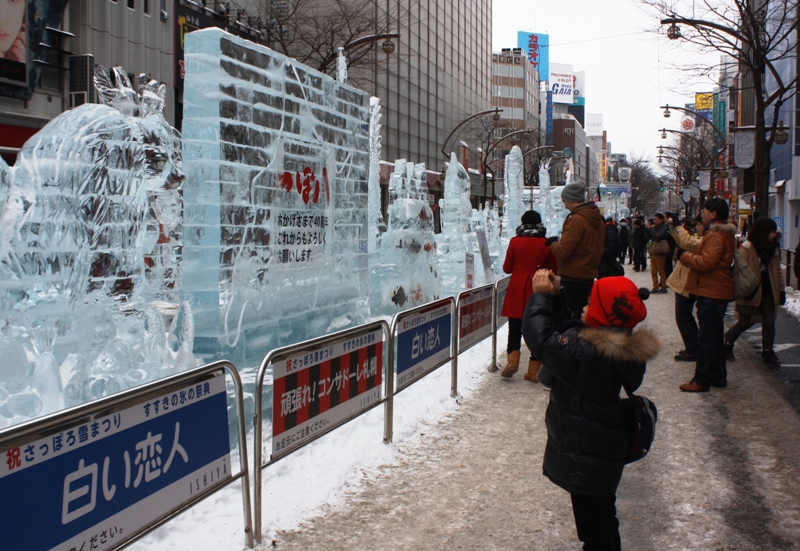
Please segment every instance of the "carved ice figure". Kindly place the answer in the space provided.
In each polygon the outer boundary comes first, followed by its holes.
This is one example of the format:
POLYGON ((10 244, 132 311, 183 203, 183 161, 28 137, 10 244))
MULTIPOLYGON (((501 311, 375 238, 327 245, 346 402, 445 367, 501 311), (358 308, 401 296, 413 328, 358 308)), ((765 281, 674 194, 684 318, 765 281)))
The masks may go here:
MULTIPOLYGON (((168 294, 161 286, 163 271, 149 278, 147 271, 157 266, 146 261, 159 243, 180 246, 180 187, 184 178, 180 170, 179 135, 163 118, 165 86, 148 80, 135 92, 123 68, 106 69, 98 66, 94 77, 100 104, 86 104, 58 116, 24 144, 13 169, 0 162, 0 278, 4 283, 0 296, 0 315, 8 324, 8 337, 31 347, 30 354, 35 358, 31 390, 44 398, 44 412, 60 407, 64 397, 54 397, 65 385, 72 396, 70 400, 86 401, 91 393, 81 381, 102 370, 104 382, 94 382, 94 396, 108 394, 109 381, 130 371, 129 366, 115 363, 122 356, 125 362, 142 361, 142 315, 147 300, 168 294), (67 357, 82 364, 55 369, 67 357), (113 354, 113 349, 130 349, 131 353, 113 354), (103 337, 98 339, 95 328, 103 327, 103 337), (163 221, 154 217, 169 212, 163 221), (69 380, 61 379, 62 370, 69 380)), ((174 255, 158 267, 169 269, 173 277, 166 285, 176 288, 178 259, 174 255)))
POLYGON ((436 243, 433 225, 433 213, 429 205, 427 175, 424 164, 407 163, 405 159, 395 160, 395 168, 389 182, 388 228, 381 238, 381 249, 378 261, 370 265, 370 302, 372 315, 390 315, 438 299, 441 295, 441 283, 436 255, 436 243))
POLYGON ((442 231, 437 237, 437 244, 440 269, 442 276, 442 291, 444 296, 454 296, 465 289, 466 273, 466 256, 468 249, 469 218, 472 208, 470 202, 470 182, 468 173, 458 161, 455 154, 451 152, 451 159, 446 174, 444 185, 444 196, 441 208, 442 231))
POLYGON ((522 214, 528 209, 524 202, 523 195, 524 185, 523 158, 521 150, 518 146, 514 146, 506 157, 505 161, 502 230, 497 258, 494 264, 495 272, 502 273, 502 267, 509 242, 515 235, 515 230, 519 226, 522 214))

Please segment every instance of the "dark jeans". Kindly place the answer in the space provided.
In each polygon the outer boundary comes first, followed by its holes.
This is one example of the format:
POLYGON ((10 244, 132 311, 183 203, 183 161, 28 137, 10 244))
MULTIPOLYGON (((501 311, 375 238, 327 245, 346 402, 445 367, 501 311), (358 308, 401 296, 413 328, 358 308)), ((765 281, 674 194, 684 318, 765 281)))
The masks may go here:
POLYGON ((698 297, 696 295, 684 296, 679 293, 675 293, 675 317, 676 323, 684 343, 684 349, 691 354, 698 354, 698 346, 697 342, 698 328, 694 315, 693 310, 698 297))
POLYGON ((619 523, 616 517, 615 496, 609 497, 601 497, 578 494, 571 494, 573 510, 578 536, 584 544, 583 549, 587 551, 621 551, 621 545, 619 531, 619 523))
POLYGON ((697 337, 698 349, 698 356, 694 378, 700 385, 723 387, 727 385, 726 355, 724 345, 724 317, 728 302, 727 300, 715 299, 700 296, 697 300, 697 311, 699 326, 697 337))
POLYGON ((646 247, 641 249, 634 249, 633 262, 634 260, 634 269, 642 271, 647 268, 646 253, 646 247))
POLYGON ((673 259, 674 251, 672 251, 665 256, 664 268, 667 278, 670 276, 673 270, 673 259))
POLYGON ((620 263, 624 264, 625 262, 626 254, 628 250, 628 245, 623 243, 620 247, 619 255, 619 259, 620 263))
MULTIPOLYGON (((764 292, 761 303, 757 311, 761 315, 762 333, 762 351, 773 351, 776 328, 775 330, 776 311, 775 302, 771 290, 768 296, 764 292)), ((738 321, 728 331, 725 335, 725 343, 733 345, 740 335, 755 324, 751 316, 738 312, 738 321)))
POLYGON ((565 293, 568 307, 573 318, 580 318, 584 306, 588 304, 590 295, 594 280, 586 280, 561 277, 561 283, 565 293))

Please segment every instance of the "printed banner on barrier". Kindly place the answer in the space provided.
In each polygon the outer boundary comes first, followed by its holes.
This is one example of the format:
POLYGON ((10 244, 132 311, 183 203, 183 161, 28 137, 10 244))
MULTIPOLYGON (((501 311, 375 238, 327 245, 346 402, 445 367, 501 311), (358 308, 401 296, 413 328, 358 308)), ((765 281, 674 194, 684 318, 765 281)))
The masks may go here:
POLYGON ((309 440, 331 430, 347 419, 370 407, 380 400, 383 369, 384 330, 379 328, 367 333, 322 343, 313 350, 308 350, 286 357, 275 359, 272 364, 274 378, 272 416, 273 420, 272 443, 273 458, 286 454, 309 440))
POLYGON ((492 331, 492 299, 493 291, 492 286, 469 293, 461 295, 458 303, 459 331, 458 352, 459 354, 486 337, 490 336, 492 331))
POLYGON ((427 308, 400 315, 397 320, 397 388, 399 389, 409 385, 450 359, 452 332, 452 302, 448 300, 427 308))
POLYGON ((498 282, 496 286, 496 296, 497 298, 495 307, 496 311, 495 315, 496 317, 496 327, 499 328, 508 322, 508 318, 503 316, 502 315, 502 309, 505 298, 510 282, 510 277, 506 277, 498 282))
POLYGON ((76 551, 113 549, 133 537, 154 521, 209 492, 231 477, 225 375, 220 375, 129 407, 107 416, 88 420, 82 416, 79 423, 63 426, 55 433, 0 452, 4 460, 0 465, 0 498, 6 511, 13 511, 14 521, 0 523, 0 541, 3 549, 76 551))

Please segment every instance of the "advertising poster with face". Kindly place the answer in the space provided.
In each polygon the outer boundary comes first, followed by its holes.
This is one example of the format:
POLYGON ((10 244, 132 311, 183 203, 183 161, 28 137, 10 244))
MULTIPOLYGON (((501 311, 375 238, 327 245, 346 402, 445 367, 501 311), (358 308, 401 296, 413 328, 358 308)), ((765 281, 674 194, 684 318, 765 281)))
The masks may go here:
POLYGON ((27 40, 27 10, 28 0, 0 0, 0 78, 8 84, 17 84, 27 86, 27 59, 28 55, 27 40))

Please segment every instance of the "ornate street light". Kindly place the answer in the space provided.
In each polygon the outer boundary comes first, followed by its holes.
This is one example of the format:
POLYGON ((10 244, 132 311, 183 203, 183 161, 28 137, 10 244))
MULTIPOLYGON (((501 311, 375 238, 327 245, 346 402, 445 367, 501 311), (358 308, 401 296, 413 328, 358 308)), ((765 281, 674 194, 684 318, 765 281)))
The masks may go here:
POLYGON ((788 133, 784 130, 783 123, 782 119, 779 123, 778 129, 776 130, 774 138, 774 143, 781 145, 787 143, 788 139, 788 133))
POLYGON ((671 40, 676 40, 681 38, 681 33, 680 29, 677 24, 673 22, 667 31, 667 37, 671 40))
POLYGON ((669 118, 671 115, 671 113, 669 109, 669 105, 667 104, 663 113, 664 118, 669 118))

